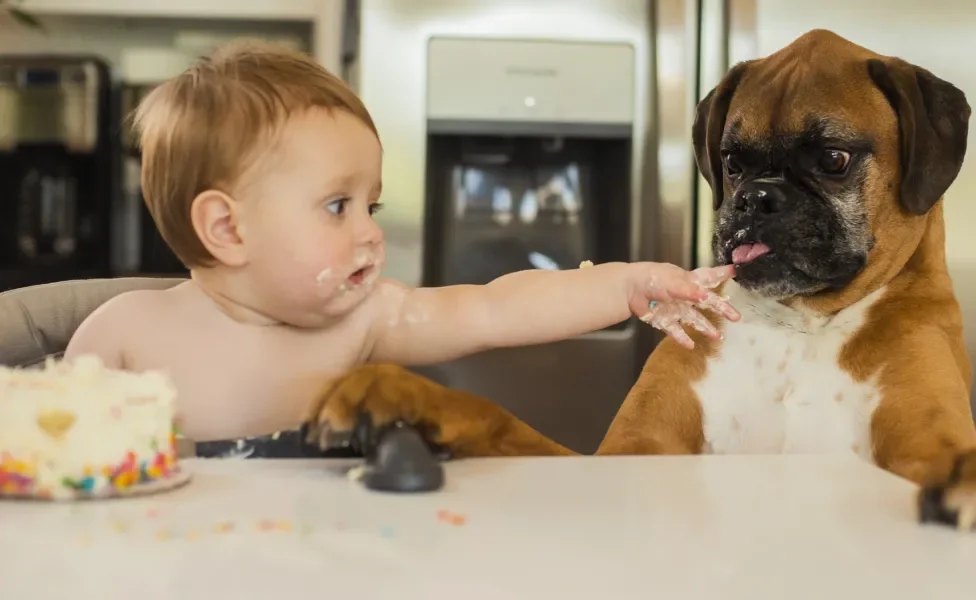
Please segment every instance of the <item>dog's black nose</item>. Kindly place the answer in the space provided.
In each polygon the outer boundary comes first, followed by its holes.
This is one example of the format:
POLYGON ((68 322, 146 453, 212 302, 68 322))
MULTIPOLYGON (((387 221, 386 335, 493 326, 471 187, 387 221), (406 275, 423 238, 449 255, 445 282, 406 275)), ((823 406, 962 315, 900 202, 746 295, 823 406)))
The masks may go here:
POLYGON ((772 214, 782 211, 786 204, 786 195, 778 185, 765 183, 747 183, 734 193, 733 203, 736 210, 744 212, 754 212, 760 214, 772 214))

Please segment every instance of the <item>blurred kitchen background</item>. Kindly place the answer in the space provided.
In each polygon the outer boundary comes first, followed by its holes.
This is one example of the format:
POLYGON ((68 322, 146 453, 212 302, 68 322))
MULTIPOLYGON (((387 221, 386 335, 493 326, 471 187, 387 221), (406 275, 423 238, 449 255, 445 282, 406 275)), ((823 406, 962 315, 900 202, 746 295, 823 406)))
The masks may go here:
MULTIPOLYGON (((148 90, 221 42, 242 36, 272 39, 312 53, 324 66, 341 75, 360 93, 376 121, 385 150, 383 223, 389 244, 387 275, 419 286, 484 281, 525 268, 575 268, 581 261, 658 260, 693 267, 709 263, 712 220, 707 187, 695 171, 690 134, 696 104, 734 62, 773 52, 810 28, 824 27, 882 53, 897 55, 927 68, 965 90, 975 104, 976 3, 945 0, 235 0, 0 0, 0 290, 66 279, 140 275, 181 276, 186 273, 163 244, 142 204, 139 188, 139 154, 122 121, 148 90), (28 16, 6 13, 10 6, 26 11, 28 16)), ((487 353, 424 371, 445 384, 487 396, 558 441, 584 453, 595 449, 657 339, 651 328, 634 322, 559 344, 487 353)), ((976 242, 969 231, 976 215, 976 161, 969 159, 948 195, 946 210, 949 263, 966 316, 971 353, 976 351, 976 242)))

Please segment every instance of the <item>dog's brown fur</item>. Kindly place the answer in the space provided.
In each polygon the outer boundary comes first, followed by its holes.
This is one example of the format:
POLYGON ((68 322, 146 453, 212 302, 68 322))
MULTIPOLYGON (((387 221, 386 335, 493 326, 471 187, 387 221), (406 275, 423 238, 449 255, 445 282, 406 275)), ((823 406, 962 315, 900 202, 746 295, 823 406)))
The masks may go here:
MULTIPOLYGON (((925 207, 912 202, 921 178, 942 178, 933 185, 949 184, 959 171, 951 156, 919 173, 918 157, 926 150, 911 145, 937 142, 935 135, 952 136, 945 128, 925 136, 926 114, 907 114, 925 109, 916 80, 917 74, 931 75, 896 58, 880 56, 826 31, 812 31, 771 56, 735 66, 700 106, 694 135, 699 166, 716 193, 716 207, 731 190, 717 148, 728 123, 736 123, 738 136, 762 141, 783 132, 801 131, 810 113, 837 115, 854 130, 873 133, 872 158, 863 190, 875 244, 864 269, 843 289, 784 300, 789 305, 801 304, 821 314, 833 314, 885 285, 888 291, 868 313, 867 321, 841 351, 840 366, 859 382, 876 373, 882 397, 870 426, 876 464, 918 484, 947 487, 944 501, 954 508, 969 506, 976 510, 976 431, 968 401, 972 374, 963 339, 961 314, 946 267, 942 199, 933 197, 925 207), (892 107, 892 94, 900 94, 900 111, 892 107), (817 85, 792 85, 798 78, 817 85), (803 97, 788 97, 802 87, 803 97)), ((396 367, 367 365, 330 386, 314 409, 312 423, 333 431, 349 430, 356 410, 365 409, 377 423, 399 418, 434 425, 432 440, 451 447, 456 457, 571 454, 490 402, 443 387, 396 367)), ((597 454, 695 454, 704 450, 702 408, 691 385, 705 376, 707 357, 722 351, 721 344, 693 334, 697 348, 689 353, 667 338, 655 349, 608 431, 597 454)), ((956 125, 968 120, 968 105, 956 125)))

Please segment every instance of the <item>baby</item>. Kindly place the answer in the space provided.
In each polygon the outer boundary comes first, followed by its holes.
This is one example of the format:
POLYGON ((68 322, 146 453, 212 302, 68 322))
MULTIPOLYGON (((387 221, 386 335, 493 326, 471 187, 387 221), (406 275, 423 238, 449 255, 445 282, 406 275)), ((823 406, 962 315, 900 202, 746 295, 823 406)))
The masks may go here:
POLYGON ((369 361, 411 365, 437 363, 493 348, 546 343, 605 328, 635 315, 657 325, 688 347, 692 345, 682 322, 715 339, 719 332, 694 306, 703 306, 728 319, 739 319, 737 311, 710 290, 733 275, 732 266, 689 272, 667 263, 611 263, 564 271, 525 271, 506 275, 488 284, 416 289, 379 277, 384 263, 384 236, 373 215, 381 208, 382 152, 376 129, 362 101, 342 82, 305 55, 262 44, 236 44, 224 48, 153 91, 134 114, 143 153, 142 185, 146 203, 164 239, 192 274, 189 280, 168 290, 127 292, 105 303, 82 324, 66 350, 66 359, 95 353, 109 366, 131 370, 162 369, 171 375, 179 393, 178 408, 184 434, 197 442, 257 435, 298 427, 322 381, 369 361))

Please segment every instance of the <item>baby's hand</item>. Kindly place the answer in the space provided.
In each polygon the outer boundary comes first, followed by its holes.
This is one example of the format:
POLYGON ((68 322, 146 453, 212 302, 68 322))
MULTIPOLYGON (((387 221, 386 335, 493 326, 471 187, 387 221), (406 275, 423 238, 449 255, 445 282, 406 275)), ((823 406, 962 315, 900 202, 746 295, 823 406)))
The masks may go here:
POLYGON ((715 287, 734 276, 734 266, 704 267, 690 272, 675 265, 664 263, 639 263, 633 265, 631 309, 643 322, 663 331, 683 346, 690 349, 694 348, 694 342, 683 328, 683 324, 689 325, 711 339, 720 339, 720 334, 715 327, 698 309, 703 308, 711 310, 730 320, 736 321, 742 316, 728 301, 711 291, 715 287))

